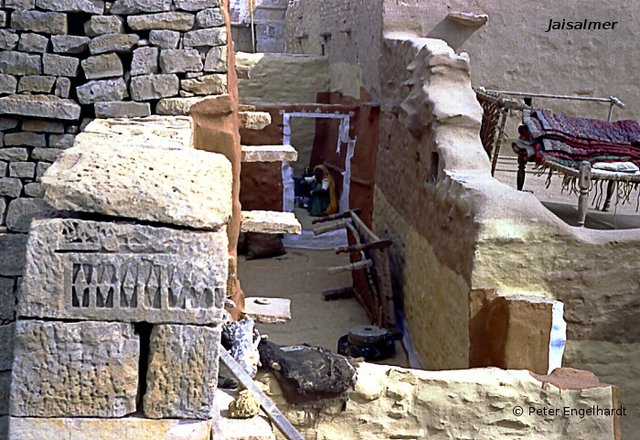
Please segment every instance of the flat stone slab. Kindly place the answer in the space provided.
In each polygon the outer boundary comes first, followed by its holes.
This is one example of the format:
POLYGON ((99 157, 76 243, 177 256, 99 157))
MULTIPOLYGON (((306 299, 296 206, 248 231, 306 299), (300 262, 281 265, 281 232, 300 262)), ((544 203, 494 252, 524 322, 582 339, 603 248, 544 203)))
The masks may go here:
POLYGON ((297 161, 298 155, 297 151, 290 145, 262 145, 252 146, 242 145, 242 162, 278 162, 284 161, 293 162, 297 161))
POLYGON ((90 321, 71 323, 29 320, 17 321, 10 405, 10 415, 33 417, 81 416, 90 417, 121 417, 136 411, 140 342, 132 324, 90 321))
POLYGON ((204 96, 181 98, 166 98, 159 100, 156 109, 156 113, 162 115, 188 115, 191 107, 199 103, 220 95, 213 95, 211 96, 204 96))
MULTIPOLYGON (((76 137, 74 147, 90 147, 101 144, 118 145, 124 147, 142 147, 162 149, 193 149, 192 136, 192 119, 188 117, 151 116, 140 118, 119 118, 97 119, 89 123, 82 133, 76 137)), ((121 104, 140 105, 140 103, 128 102, 121 104)))
POLYGON ((139 147, 109 143, 105 145, 78 146, 64 151, 58 159, 47 171, 41 180, 45 190, 45 200, 57 209, 81 212, 92 212, 101 214, 196 228, 200 229, 217 230, 228 222, 231 216, 232 186, 231 164, 223 155, 197 150, 174 150, 139 147))
POLYGON ((221 333, 220 327, 211 327, 180 325, 155 325, 151 333, 149 359, 147 375, 147 390, 144 396, 144 414, 150 418, 182 418, 209 419, 219 410, 214 403, 218 376, 218 355, 221 333))
POLYGON ((266 112, 256 111, 240 111, 239 114, 241 128, 252 130, 261 130, 265 128, 272 123, 272 119, 270 113, 266 112))
POLYGON ((0 114, 5 114, 67 120, 78 120, 80 116, 81 107, 72 100, 60 98, 56 96, 48 95, 12 95, 0 98, 0 114))
POLYGON ((245 306, 244 313, 258 323, 285 323, 291 321, 291 309, 290 311, 291 300, 286 298, 256 297, 247 297, 245 300, 245 306))
POLYGON ((302 228, 299 222, 293 213, 286 212, 270 211, 253 210, 251 211, 242 211, 242 217, 241 232, 251 232, 273 234, 301 234, 302 228))
POLYGON ((47 439, 98 440, 210 440, 212 421, 167 419, 159 420, 153 420, 136 416, 117 419, 76 418, 23 418, 11 417, 9 425, 9 440, 42 440, 47 439))
POLYGON ((25 274, 18 297, 18 315, 23 317, 77 319, 114 320, 132 322, 215 324, 220 321, 226 290, 228 266, 228 242, 225 228, 215 232, 181 230, 124 223, 99 222, 74 219, 49 219, 33 221, 27 248, 25 274))

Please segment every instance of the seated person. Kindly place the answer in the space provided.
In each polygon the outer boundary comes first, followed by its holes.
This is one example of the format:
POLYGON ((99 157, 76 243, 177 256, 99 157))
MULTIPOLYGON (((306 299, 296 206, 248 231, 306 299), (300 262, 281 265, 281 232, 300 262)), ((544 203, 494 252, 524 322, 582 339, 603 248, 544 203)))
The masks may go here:
POLYGON ((311 187, 308 210, 311 216, 326 216, 336 213, 338 209, 335 190, 335 183, 327 168, 323 165, 317 165, 314 169, 314 175, 304 179, 311 187))

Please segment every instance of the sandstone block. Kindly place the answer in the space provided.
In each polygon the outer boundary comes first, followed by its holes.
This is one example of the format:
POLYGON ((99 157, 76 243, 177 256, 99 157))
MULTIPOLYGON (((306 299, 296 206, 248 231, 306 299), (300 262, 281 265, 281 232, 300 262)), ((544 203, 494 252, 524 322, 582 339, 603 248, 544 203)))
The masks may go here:
MULTIPOLYGON (((30 182, 24 186, 24 192, 27 196, 37 198, 42 198, 44 195, 44 190, 41 184, 39 183, 34 182, 30 182)), ((35 165, 34 163, 34 167, 35 169, 35 165)))
POLYGON ((228 256, 226 230, 207 232, 119 223, 86 221, 70 219, 49 219, 33 221, 27 248, 27 259, 18 308, 18 316, 76 319, 114 320, 136 322, 144 321, 153 323, 172 322, 203 324, 219 323, 226 289, 228 256))
POLYGON ((68 98, 70 93, 71 85, 70 78, 60 77, 57 78, 54 90, 54 94, 58 97, 63 98, 68 98))
POLYGON ((208 9, 204 9, 197 13, 196 18, 196 22, 198 27, 202 28, 217 27, 225 25, 224 16, 221 8, 210 8, 208 9))
POLYGON ((31 158, 34 160, 44 161, 51 162, 55 161, 60 155, 64 149, 52 148, 34 148, 31 154, 31 158))
POLYGON ((6 221, 6 225, 9 231, 16 232, 25 233, 29 232, 29 227, 33 218, 38 216, 51 214, 52 210, 42 199, 36 199, 18 198, 10 202, 7 210, 6 221))
POLYGON ((67 15, 62 13, 33 11, 17 10, 12 14, 11 21, 12 28, 18 31, 22 31, 49 34, 67 34, 67 15))
POLYGON ((192 11, 198 11, 207 8, 220 8, 221 4, 220 0, 174 0, 175 5, 177 9, 181 10, 192 11))
POLYGON ((186 91, 199 95, 214 95, 227 93, 227 75, 223 74, 213 74, 191 79, 181 80, 181 88, 186 91))
POLYGON ((12 161, 27 160, 28 158, 28 150, 25 148, 0 148, 0 160, 8 161, 12 161))
POLYGON ((91 38, 83 36, 57 35, 51 37, 52 44, 53 48, 53 52, 60 53, 75 54, 79 54, 87 50, 90 39, 91 38))
POLYGON ((32 440, 68 439, 75 440, 180 440, 210 440, 212 429, 212 421, 166 419, 162 420, 154 420, 134 416, 121 419, 69 418, 22 418, 14 417, 10 418, 8 439, 32 440))
POLYGON ((293 213, 287 212, 267 211, 256 210, 242 211, 242 217, 241 232, 251 232, 273 234, 287 233, 292 234, 300 234, 302 230, 301 226, 293 213))
POLYGON ((41 9, 59 12, 78 12, 90 14, 103 14, 105 5, 104 1, 98 0, 36 0, 36 6, 41 9))
MULTIPOLYGON (((27 238, 27 234, 0 234, 0 248, 4 250, 0 254, 0 275, 7 277, 14 276, 21 276, 24 268, 27 238)), ((0 192, 2 187, 2 179, 0 179, 0 192)))
POLYGON ((17 132, 15 133, 9 133, 5 135, 4 140, 6 146, 27 146, 31 147, 42 146, 46 146, 46 139, 44 134, 40 134, 31 132, 17 132))
POLYGON ((217 408, 214 403, 218 373, 218 354, 221 332, 219 327, 209 327, 182 325, 155 325, 152 331, 150 344, 149 365, 147 373, 147 391, 144 396, 144 415, 151 418, 181 418, 210 419, 217 408))
MULTIPOLYGON (((6 278, 0 277, 0 320, 5 321, 11 321, 15 319, 15 296, 14 292, 15 280, 12 278, 6 278)), ((8 404, 8 397, 7 402, 8 404)))
POLYGON ((6 0, 4 5, 6 8, 13 9, 24 10, 33 9, 35 6, 35 0, 6 0))
POLYGON ((177 48, 180 38, 180 34, 179 32, 164 30, 151 30, 149 34, 149 39, 150 43, 163 49, 173 49, 177 48))
POLYGON ((195 47, 216 46, 225 45, 227 42, 226 28, 222 27, 218 28, 213 28, 196 30, 185 33, 183 39, 183 45, 186 47, 195 47))
POLYGON ((23 33, 20 38, 18 46, 18 50, 24 52, 31 52, 42 53, 46 52, 49 42, 48 38, 37 34, 27 33, 23 33))
POLYGON ((65 151, 62 156, 49 170, 43 180, 48 200, 57 209, 96 213, 208 229, 217 229, 226 224, 230 217, 231 195, 230 164, 223 155, 196 150, 168 150, 110 144, 90 147, 75 147, 65 151), (96 168, 94 164, 107 161, 109 166, 96 168))
POLYGON ((124 118, 145 117, 151 115, 150 103, 126 102, 111 101, 113 102, 99 102, 94 104, 95 112, 97 118, 124 118))
POLYGON ((145 47, 134 50, 130 71, 131 75, 148 75, 157 73, 158 69, 158 56, 159 52, 158 48, 152 47, 145 47))
POLYGON ((10 412, 13 416, 53 417, 60 416, 120 417, 135 412, 138 384, 138 367, 140 347, 139 337, 135 333, 132 324, 88 321, 76 323, 50 322, 30 320, 16 322, 15 357, 12 373, 10 412))
POLYGON ((94 38, 90 41, 89 46, 90 52, 92 55, 96 55, 109 52, 115 52, 126 53, 131 51, 133 47, 139 40, 139 36, 132 34, 106 34, 94 38))
POLYGON ((18 35, 14 32, 4 29, 0 29, 0 49, 5 50, 11 50, 15 49, 18 43, 19 39, 18 35))
POLYGON ((78 120, 80 116, 80 106, 72 100, 64 99, 55 96, 39 95, 13 95, 0 98, 0 114, 6 114, 68 120, 78 120))
POLYGON ((168 50, 166 49, 161 51, 160 56, 160 67, 163 73, 201 72, 203 68, 203 65, 200 54, 197 50, 193 49, 168 50))
POLYGON ((128 96, 126 83, 123 78, 119 78, 115 79, 90 81, 83 85, 76 88, 78 100, 81 104, 88 104, 105 101, 119 101, 128 96))
MULTIPOLYGON (((265 128, 271 124, 272 120, 270 113, 266 112, 258 111, 245 111, 243 112, 239 112, 240 125, 242 129, 243 128, 250 130, 261 130, 265 128)), ((297 160, 297 153, 295 160, 297 160)))
POLYGON ((109 16, 105 15, 103 16, 92 16, 84 25, 85 34, 90 37, 93 37, 106 34, 124 34, 124 23, 122 18, 117 16, 109 16))
POLYGON ((157 75, 149 75, 132 77, 130 86, 132 99, 137 101, 154 99, 158 99, 166 97, 176 96, 179 91, 179 80, 176 74, 159 74, 157 75))
POLYGON ((136 31, 155 30, 189 31, 193 26, 195 19, 194 15, 192 14, 181 12, 165 12, 163 13, 135 16, 127 16, 127 22, 130 28, 136 31))
POLYGON ((192 106, 205 100, 211 98, 207 96, 199 96, 201 97, 178 98, 169 98, 161 99, 156 106, 156 113, 160 115, 188 115, 192 106))
POLYGON ((14 347, 14 343, 15 323, 8 323, 10 324, 0 325, 0 371, 6 371, 11 370, 13 361, 14 347))
POLYGON ((44 162, 38 162, 36 166, 36 181, 39 182, 46 171, 51 165, 50 163, 44 162))
POLYGON ((22 125, 22 129, 26 131, 42 133, 42 132, 51 133, 64 133, 64 125, 60 122, 49 121, 40 119, 28 119, 23 121, 22 125))
POLYGON ((43 71, 45 75, 61 76, 68 77, 76 77, 78 73, 79 59, 72 57, 50 54, 43 54, 43 71))
POLYGON ((169 11, 171 10, 172 0, 116 0, 111 8, 111 14, 119 14, 126 15, 142 13, 149 13, 169 11))
POLYGON ((9 176, 11 177, 22 178, 33 179, 35 175, 35 163, 31 162, 11 162, 9 165, 9 176))
POLYGON ((122 76, 124 72, 122 63, 118 55, 114 53, 110 53, 102 55, 92 56, 82 61, 81 63, 86 79, 96 79, 120 76, 122 76))
POLYGON ((73 134, 64 134, 60 135, 49 135, 49 146, 53 148, 67 149, 72 147, 76 136, 73 134))
POLYGON ((204 71, 206 72, 227 73, 227 46, 217 46, 211 48, 207 53, 204 64, 204 71))
POLYGON ((37 75, 42 73, 42 67, 41 56, 37 55, 29 55, 24 53, 13 51, 0 52, 0 73, 16 75, 37 75))
POLYGON ((30 75, 21 77, 19 83, 18 88, 18 92, 41 93, 50 93, 55 85, 56 77, 51 76, 30 75))
POLYGON ((13 76, 4 74, 0 74, 0 94, 12 94, 16 92, 17 82, 16 78, 13 76))

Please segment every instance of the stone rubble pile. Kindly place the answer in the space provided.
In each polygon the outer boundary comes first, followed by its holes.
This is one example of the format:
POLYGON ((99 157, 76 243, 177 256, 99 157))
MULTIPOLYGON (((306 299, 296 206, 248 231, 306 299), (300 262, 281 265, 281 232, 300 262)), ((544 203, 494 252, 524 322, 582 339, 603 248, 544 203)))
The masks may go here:
MULTIPOLYGON (((95 426, 95 418, 112 419, 137 414, 125 423, 149 426, 147 419, 174 419, 177 427, 185 419, 209 423, 219 415, 214 401, 218 370, 218 354, 228 274, 228 250, 227 225, 232 211, 232 164, 220 154, 195 150, 184 145, 160 148, 153 142, 163 124, 179 138, 186 139, 191 128, 189 118, 158 117, 133 120, 127 125, 118 120, 93 121, 82 134, 100 136, 105 127, 111 127, 115 137, 104 145, 82 142, 63 152, 42 179, 47 204, 66 213, 33 220, 27 244, 26 266, 18 301, 10 402, 9 439, 18 439, 59 418, 61 439, 84 427, 95 426), (141 146, 118 146, 118 133, 139 140, 141 146)), ((207 440, 211 433, 196 426, 203 437, 188 437, 207 440)), ((167 420, 159 421, 159 430, 166 429, 167 420)), ((114 420, 104 420, 110 427, 114 420)))

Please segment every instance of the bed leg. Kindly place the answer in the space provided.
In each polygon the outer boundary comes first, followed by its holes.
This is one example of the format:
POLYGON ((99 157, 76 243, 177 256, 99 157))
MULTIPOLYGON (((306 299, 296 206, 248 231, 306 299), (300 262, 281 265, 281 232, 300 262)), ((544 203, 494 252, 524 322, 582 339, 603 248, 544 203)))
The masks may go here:
POLYGON ((579 188, 578 213, 578 226, 583 227, 585 223, 586 219, 588 200, 588 195, 591 182, 591 167, 589 161, 584 161, 580 164, 579 171, 580 173, 578 183, 579 188))
POLYGON ((615 189, 616 183, 615 181, 611 180, 610 179, 607 186, 607 190, 606 199, 602 209, 603 212, 608 212, 610 208, 611 202, 612 197, 615 189))
POLYGON ((518 159, 517 184, 517 190, 522 192, 524 185, 526 173, 526 164, 527 162, 526 157, 522 156, 523 155, 518 155, 518 159))

